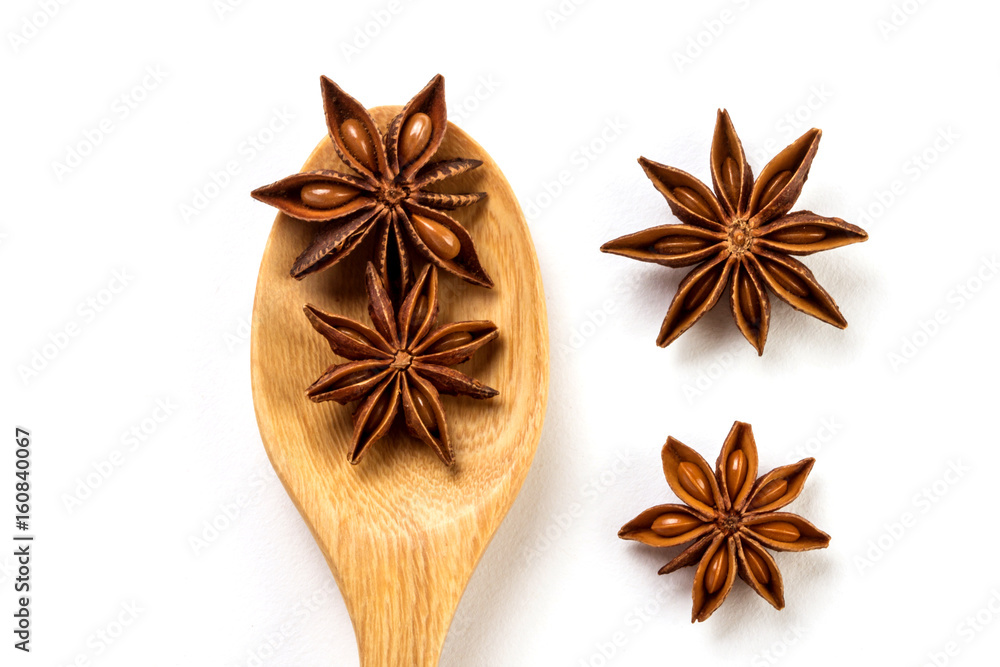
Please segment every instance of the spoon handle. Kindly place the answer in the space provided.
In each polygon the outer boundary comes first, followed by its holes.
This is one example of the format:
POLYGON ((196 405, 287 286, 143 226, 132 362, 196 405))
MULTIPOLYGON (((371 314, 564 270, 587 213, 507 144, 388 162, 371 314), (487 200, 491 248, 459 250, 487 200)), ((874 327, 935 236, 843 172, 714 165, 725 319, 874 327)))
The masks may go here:
POLYGON ((474 544, 480 540, 462 539, 449 525, 442 534, 379 534, 376 544, 342 544, 354 554, 342 553, 338 559, 339 571, 335 573, 355 628, 361 667, 435 667, 438 663, 448 629, 466 585, 482 551, 483 545, 474 544))

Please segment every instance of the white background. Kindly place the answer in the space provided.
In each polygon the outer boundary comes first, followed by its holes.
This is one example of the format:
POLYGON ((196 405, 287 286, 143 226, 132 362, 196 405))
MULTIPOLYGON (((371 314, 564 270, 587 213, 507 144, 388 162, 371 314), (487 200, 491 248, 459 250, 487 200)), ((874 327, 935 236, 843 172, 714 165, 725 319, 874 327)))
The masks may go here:
POLYGON ((13 426, 33 432, 33 653, 12 650, 12 549, 0 548, 0 663, 43 665, 356 665, 352 626, 320 553, 269 466, 256 429, 250 392, 248 328, 257 268, 275 211, 249 198, 249 190, 295 172, 325 131, 317 78, 325 73, 368 106, 403 103, 439 71, 446 76, 450 118, 473 135, 502 166, 527 213, 544 274, 552 346, 550 402, 542 442, 522 492, 471 581, 444 650, 442 665, 848 664, 983 665, 1000 651, 1000 575, 996 570, 997 370, 997 93, 996 2, 862 1, 562 2, 471 3, 455 0, 172 2, 9 0, 3 6, 0 293, 3 330, 2 427, 9 432, 0 482, 0 536, 13 532, 13 426), (851 323, 843 332, 777 304, 763 359, 740 337, 724 304, 665 351, 653 342, 681 272, 598 253, 601 242, 674 219, 635 161, 641 154, 706 178, 715 111, 727 106, 757 173, 769 157, 812 125, 825 132, 799 206, 867 227, 871 241, 805 259, 851 323), (803 496, 790 507, 833 535, 829 550, 776 556, 785 578, 787 608, 777 613, 741 583, 707 624, 689 624, 691 570, 656 576, 671 554, 616 539, 618 527, 647 506, 673 500, 660 472, 659 449, 670 433, 713 460, 734 419, 753 423, 763 471, 813 454, 818 460, 803 496), (218 177, 231 161, 239 173, 218 177))

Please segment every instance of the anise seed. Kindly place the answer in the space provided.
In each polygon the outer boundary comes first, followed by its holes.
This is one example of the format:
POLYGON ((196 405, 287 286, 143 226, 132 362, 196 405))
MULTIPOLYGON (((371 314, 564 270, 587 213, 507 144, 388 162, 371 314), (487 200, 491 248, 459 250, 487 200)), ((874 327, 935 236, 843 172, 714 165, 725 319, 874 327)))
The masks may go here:
POLYGON ((352 155, 372 171, 376 170, 375 151, 371 138, 361 122, 352 118, 343 122, 340 127, 341 136, 347 148, 352 155))
POLYGON ((409 332, 411 335, 415 333, 423 323, 428 313, 428 301, 426 296, 422 295, 417 298, 411 313, 409 328, 409 332))
POLYGON ((426 113, 418 112, 409 117, 403 127, 399 142, 399 158, 400 166, 407 165, 425 149, 431 138, 433 126, 430 118, 426 113))
POLYGON ((754 549, 744 546, 744 551, 745 561, 754 579, 762 585, 767 585, 771 580, 770 570, 762 557, 754 549))
POLYGON ((690 515, 682 513, 665 513, 654 520, 651 525, 651 530, 659 535, 666 537, 674 537, 686 533, 700 525, 701 521, 690 515))
POLYGON ((696 464, 684 461, 678 465, 678 475, 681 486, 689 493, 697 499, 706 504, 711 506, 714 504, 709 483, 703 472, 696 464))
POLYGON ((701 250, 713 242, 711 240, 693 236, 667 236, 655 242, 651 247, 652 250, 663 255, 672 256, 681 255, 701 250))
POLYGON ((704 584, 706 589, 709 594, 713 594, 720 590, 727 577, 728 571, 728 551, 724 542, 719 547, 713 556, 707 567, 704 579, 704 584))
POLYGON ((673 188, 673 195, 683 206, 695 213, 709 220, 715 220, 715 216, 704 200, 693 190, 683 186, 673 188))
POLYGON ((376 430, 383 420, 386 414, 389 403, 389 393, 385 392, 377 400, 369 414, 364 429, 364 433, 370 433, 376 430))
POLYGON ((791 181, 793 174, 790 170, 785 170, 776 174, 770 181, 764 189, 758 204, 758 210, 762 209, 773 200, 776 195, 791 181))
POLYGON ((368 345, 369 341, 358 332, 353 329, 341 326, 335 328, 338 332, 354 340, 359 343, 368 345))
POLYGON ((341 377, 330 389, 339 389, 357 384, 369 379, 378 373, 377 371, 370 369, 365 369, 361 370, 358 370, 341 377))
POLYGON ((437 433, 437 422, 436 417, 429 403, 421 391, 418 389, 411 387, 411 396, 417 413, 421 421, 431 433, 437 433))
POLYGON ((450 260, 458 256, 461 250, 460 242, 457 236, 450 230, 441 224, 424 216, 413 214, 411 218, 415 232, 434 254, 443 259, 450 260))
POLYGON ((755 293, 751 277, 741 272, 738 286, 739 294, 739 301, 744 315, 749 322, 753 325, 759 324, 761 315, 760 305, 755 293))
POLYGON ((779 542, 792 543, 798 540, 801 534, 797 527, 792 523, 785 521, 773 521, 752 526, 753 530, 763 536, 779 542))
POLYGON ((802 298, 809 296, 810 290, 808 286, 802 279, 789 269, 783 265, 776 262, 769 262, 766 268, 773 278, 786 290, 796 296, 802 298))
POLYGON ((332 209, 348 202, 358 194, 357 190, 344 185, 322 182, 304 184, 300 191, 300 197, 303 203, 312 208, 322 210, 332 209))
POLYGON ((746 479, 748 468, 748 463, 746 455, 740 450, 736 450, 730 454, 726 468, 726 482, 730 501, 734 501, 746 479))
POLYGON ((735 160, 730 155, 724 161, 722 167, 722 184, 725 191, 734 205, 738 205, 739 190, 740 182, 740 170, 735 160))
POLYGON ((780 498, 786 493, 788 486, 787 480, 781 479, 772 481, 760 489, 750 507, 752 509, 770 504, 780 498))
POLYGON ((434 354, 454 349, 462 346, 472 341, 473 337, 471 333, 467 331, 458 331, 446 335, 442 337, 433 345, 427 350, 426 354, 434 354))
POLYGON ((824 239, 827 234, 825 228, 815 225, 799 225, 801 226, 790 227, 772 232, 767 238, 781 243, 798 244, 806 244, 815 243, 824 239))
POLYGON ((698 280, 696 284, 692 286, 684 301, 684 309, 689 311, 694 309, 699 305, 708 299, 708 297, 715 285, 715 278, 714 271, 709 271, 698 280))

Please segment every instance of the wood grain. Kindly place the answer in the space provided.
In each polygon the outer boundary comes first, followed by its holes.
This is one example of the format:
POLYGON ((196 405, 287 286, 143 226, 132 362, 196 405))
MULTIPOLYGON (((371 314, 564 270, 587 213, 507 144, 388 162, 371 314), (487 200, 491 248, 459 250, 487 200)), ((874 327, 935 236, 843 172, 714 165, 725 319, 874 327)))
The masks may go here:
MULTIPOLYGON (((288 270, 311 236, 311 224, 277 215, 260 268, 252 320, 251 357, 254 404, 262 440, 274 468, 326 557, 353 620, 363 667, 436 666, 451 619, 474 568, 521 487, 537 447, 546 405, 548 382, 548 343, 544 296, 534 248, 518 203, 496 163, 466 134, 451 123, 437 159, 463 156, 483 160, 483 167, 441 184, 443 192, 488 192, 487 200, 452 213, 473 236, 483 265, 496 283, 492 290, 469 285, 446 273, 441 273, 441 321, 490 319, 500 327, 500 337, 459 368, 500 391, 500 396, 486 401, 443 397, 457 462, 446 468, 428 447, 409 437, 399 425, 373 447, 357 467, 347 462, 352 427, 349 408, 334 403, 312 404, 304 389, 337 359, 302 314, 305 303, 368 323, 362 271, 372 249, 365 245, 332 269, 296 282, 288 270)), ((345 169, 326 136, 308 159, 302 170, 345 169)), ((382 130, 401 107, 378 107, 371 112, 382 130)))

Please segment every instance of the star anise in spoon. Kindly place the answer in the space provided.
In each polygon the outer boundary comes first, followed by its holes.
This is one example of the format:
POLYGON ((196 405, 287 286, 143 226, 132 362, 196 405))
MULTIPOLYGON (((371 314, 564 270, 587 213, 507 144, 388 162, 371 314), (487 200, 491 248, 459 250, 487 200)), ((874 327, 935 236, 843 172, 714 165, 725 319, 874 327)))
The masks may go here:
POLYGON ((387 433, 401 407, 409 433, 429 445, 446 465, 455 462, 439 392, 483 399, 498 395, 497 391, 450 367, 468 360, 478 349, 498 336, 498 328, 491 321, 465 321, 436 326, 438 311, 438 288, 437 269, 430 265, 425 267, 396 311, 380 276, 372 264, 368 263, 366 273, 369 313, 375 329, 354 320, 324 312, 310 305, 305 306, 305 313, 314 328, 327 339, 334 353, 350 361, 332 366, 306 390, 308 397, 315 402, 334 401, 344 404, 358 402, 353 414, 354 428, 349 461, 356 465, 371 445, 387 433))
POLYGON ((768 332, 770 312, 767 290, 796 309, 842 329, 848 325, 831 296, 819 284, 809 269, 791 255, 806 255, 866 240, 865 231, 840 219, 820 216, 810 211, 789 212, 800 195, 818 146, 822 131, 813 128, 783 150, 765 166, 756 181, 727 111, 719 110, 711 152, 711 172, 714 191, 686 172, 640 157, 641 166, 681 223, 658 226, 604 243, 602 251, 675 268, 696 266, 681 282, 660 329, 656 344, 666 347, 716 305, 726 288, 730 286, 730 305, 737 327, 761 355, 768 332))
POLYGON ((808 458, 757 477, 757 451, 750 424, 735 422, 723 446, 714 472, 697 452, 671 437, 662 448, 663 469, 668 485, 685 504, 664 504, 648 509, 621 528, 619 537, 657 547, 670 547, 692 542, 683 552, 664 566, 658 573, 665 574, 698 563, 693 586, 692 622, 706 620, 723 602, 732 588, 737 574, 776 609, 784 608, 783 584, 780 572, 768 550, 797 552, 828 547, 830 537, 797 514, 777 511, 790 503, 799 495, 815 460, 808 458))
POLYGON ((338 156, 356 173, 322 170, 296 174, 253 191, 252 196, 295 218, 318 224, 313 240, 294 263, 290 274, 297 279, 337 264, 371 234, 377 236, 375 258, 384 283, 407 288, 411 278, 411 253, 472 283, 491 288, 492 281, 481 266, 471 236, 459 222, 443 211, 470 205, 486 197, 485 193, 449 194, 432 191, 429 186, 482 165, 481 161, 461 158, 430 162, 445 138, 447 123, 443 76, 437 75, 392 120, 383 136, 368 110, 327 77, 320 77, 328 133, 338 156))

